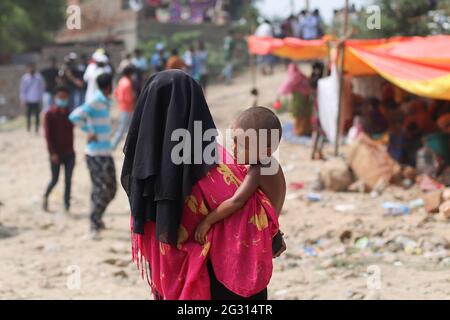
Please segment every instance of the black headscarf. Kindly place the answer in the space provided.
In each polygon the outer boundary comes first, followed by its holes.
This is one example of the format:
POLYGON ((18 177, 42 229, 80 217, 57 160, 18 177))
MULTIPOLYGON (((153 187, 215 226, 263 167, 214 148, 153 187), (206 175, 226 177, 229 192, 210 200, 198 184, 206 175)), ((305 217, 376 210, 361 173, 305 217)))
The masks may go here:
MULTIPOLYGON (((177 231, 179 227, 185 198, 190 194, 193 186, 215 166, 215 164, 207 164, 202 160, 200 164, 194 164, 194 143, 201 143, 201 150, 202 154, 206 147, 215 141, 215 136, 208 141, 203 141, 202 137, 194 136, 194 121, 201 121, 202 128, 201 135, 207 130, 216 128, 199 84, 183 71, 175 70, 169 70, 158 73, 150 78, 145 85, 138 99, 124 149, 125 158, 121 178, 122 185, 128 195, 133 219, 133 233, 144 234, 144 225, 148 220, 156 221, 156 235, 159 241, 171 244, 175 244, 177 240, 177 231), (174 146, 179 145, 180 141, 171 141, 172 132, 177 129, 184 129, 190 134, 192 163, 175 164, 170 157, 174 146)), ((197 157, 200 150, 197 146, 197 157)))

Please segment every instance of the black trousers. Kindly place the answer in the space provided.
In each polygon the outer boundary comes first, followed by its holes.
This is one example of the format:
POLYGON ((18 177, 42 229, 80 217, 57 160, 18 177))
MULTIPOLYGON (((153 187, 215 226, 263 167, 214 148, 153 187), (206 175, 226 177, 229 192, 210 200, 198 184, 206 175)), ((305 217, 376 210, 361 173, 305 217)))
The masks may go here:
POLYGON ((70 209, 71 187, 71 183, 73 171, 75 164, 75 154, 73 154, 60 159, 60 163, 56 164, 50 161, 51 171, 52 176, 47 188, 45 195, 47 199, 53 189, 56 185, 59 179, 60 167, 64 165, 65 177, 65 185, 64 198, 64 202, 66 209, 70 209))
POLYGON ((40 110, 40 104, 38 103, 27 103, 27 111, 26 115, 27 119, 27 131, 30 132, 31 128, 31 119, 33 115, 35 118, 35 131, 38 132, 39 132, 40 117, 39 118, 40 110))
MULTIPOLYGON (((257 301, 268 300, 267 288, 256 294, 250 297, 246 298, 238 295, 234 293, 229 290, 222 284, 218 281, 216 277, 210 260, 208 260, 207 264, 208 272, 210 279, 210 284, 211 300, 221 301, 228 300, 242 300, 257 301)), ((155 300, 164 300, 164 297, 157 292, 155 292, 155 300)))
POLYGON ((214 272, 212 265, 209 260, 207 264, 210 281, 211 299, 214 300, 251 300, 249 301, 258 300, 268 300, 267 288, 256 294, 250 297, 246 298, 238 295, 234 293, 229 290, 221 283, 217 279, 214 272))
POLYGON ((102 218, 105 211, 110 202, 114 199, 117 187, 114 161, 111 156, 86 156, 87 165, 89 170, 92 184, 91 201, 91 212, 90 217, 92 230, 98 230, 102 228, 103 224, 102 218))

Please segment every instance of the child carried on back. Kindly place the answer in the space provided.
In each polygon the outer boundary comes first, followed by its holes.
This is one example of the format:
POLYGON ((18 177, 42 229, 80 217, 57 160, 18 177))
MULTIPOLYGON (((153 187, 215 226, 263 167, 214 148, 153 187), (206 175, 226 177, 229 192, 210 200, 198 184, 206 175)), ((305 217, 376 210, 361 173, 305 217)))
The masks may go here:
MULTIPOLYGON (((277 116, 270 109, 263 107, 252 107, 241 113, 232 126, 233 148, 233 155, 238 163, 249 167, 245 178, 234 195, 230 198, 220 204, 217 208, 207 215, 197 228, 195 236, 197 242, 204 244, 208 232, 214 224, 224 219, 243 208, 248 199, 260 188, 268 198, 279 217, 284 203, 286 192, 286 184, 284 175, 281 167, 273 155, 278 148, 281 137, 281 124, 277 116), (252 140, 253 137, 257 138, 252 140)), ((283 245, 282 235, 280 232, 273 238, 273 250, 274 254, 278 253, 283 245)))

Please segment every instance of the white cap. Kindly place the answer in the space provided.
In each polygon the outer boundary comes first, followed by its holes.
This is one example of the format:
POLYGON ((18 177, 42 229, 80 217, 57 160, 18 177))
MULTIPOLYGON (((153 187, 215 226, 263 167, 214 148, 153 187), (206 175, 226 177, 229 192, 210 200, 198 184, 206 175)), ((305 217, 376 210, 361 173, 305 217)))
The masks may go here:
POLYGON ((95 62, 100 63, 105 63, 105 64, 109 62, 109 60, 107 56, 103 53, 97 52, 95 52, 92 57, 95 62))
POLYGON ((68 58, 71 60, 76 60, 78 57, 77 53, 73 52, 71 52, 70 54, 69 52, 68 58))

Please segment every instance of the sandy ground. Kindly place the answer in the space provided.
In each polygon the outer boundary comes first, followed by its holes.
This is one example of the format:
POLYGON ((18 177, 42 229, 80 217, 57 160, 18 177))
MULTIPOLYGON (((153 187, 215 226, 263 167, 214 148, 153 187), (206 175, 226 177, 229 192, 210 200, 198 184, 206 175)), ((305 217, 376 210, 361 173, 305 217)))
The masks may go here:
MULTIPOLYGON (((270 299, 449 299, 450 295, 449 223, 438 217, 428 217, 422 208, 407 216, 397 217, 383 217, 382 201, 392 200, 404 202, 415 199, 421 195, 415 188, 406 191, 396 187, 390 187, 381 197, 373 199, 368 194, 322 192, 322 201, 313 203, 307 202, 304 198, 323 163, 309 161, 309 147, 282 142, 280 157, 288 182, 304 182, 306 188, 296 191, 290 189, 280 223, 287 238, 288 251, 274 263, 274 273, 269 289, 270 299), (335 205, 352 205, 348 212, 337 212, 335 205), (349 242, 341 243, 340 237, 345 230, 350 236, 349 242), (355 244, 355 240, 362 237, 366 238, 355 244)), ((62 213, 63 183, 59 184, 50 198, 51 214, 41 211, 41 197, 50 176, 47 153, 43 137, 25 133, 21 120, 0 133, 0 299, 150 299, 149 289, 130 260, 129 227, 129 214, 127 200, 121 187, 104 217, 108 228, 100 241, 87 240, 90 181, 83 155, 84 137, 77 129, 76 138, 77 163, 74 174, 72 211, 69 216, 62 213)), ((231 86, 216 85, 211 87, 207 97, 216 122, 221 129, 225 128, 238 113, 252 104, 250 75, 240 76, 231 86)), ((274 77, 259 77, 258 84, 261 93, 260 104, 271 104, 275 91, 284 76, 280 66, 274 77)), ((118 176, 123 157, 118 150, 114 155, 118 176)), ((326 153, 330 156, 331 148, 327 146, 326 153)), ((281 115, 282 119, 289 120, 288 115, 281 115)))

